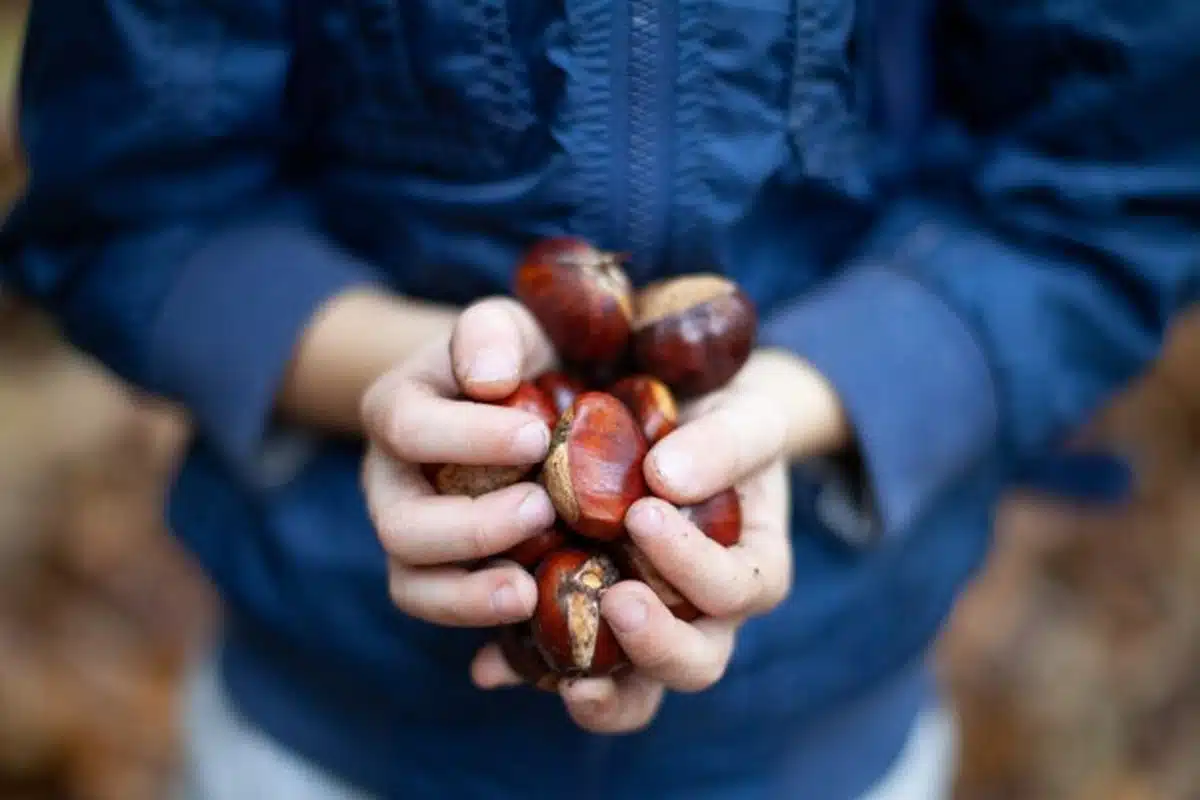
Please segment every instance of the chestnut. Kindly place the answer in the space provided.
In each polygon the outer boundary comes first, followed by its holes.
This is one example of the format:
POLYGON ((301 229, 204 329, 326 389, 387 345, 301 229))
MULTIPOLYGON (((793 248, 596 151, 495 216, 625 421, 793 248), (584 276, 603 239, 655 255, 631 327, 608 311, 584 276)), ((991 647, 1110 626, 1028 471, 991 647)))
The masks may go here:
POLYGON ((644 435, 629 410, 614 396, 600 392, 586 392, 578 397, 557 422, 542 472, 542 480, 560 518, 579 535, 608 542, 624 535, 624 518, 631 505, 648 494, 642 464, 648 448, 644 435))
POLYGON ((500 558, 508 559, 516 562, 531 572, 536 568, 545 555, 565 545, 567 541, 567 536, 561 522, 522 541, 503 553, 500 558))
POLYGON ((538 242, 525 256, 516 272, 514 295, 535 317, 558 353, 564 360, 581 365, 602 364, 620 359, 628 346, 633 316, 632 285, 622 267, 623 255, 600 250, 584 240, 570 237, 557 237, 538 242))
POLYGON ((501 627, 496 640, 502 653, 509 664, 520 677, 536 688, 545 691, 555 691, 559 682, 559 677, 548 665, 536 643, 531 623, 527 621, 501 627))
POLYGON ((695 274, 662 281, 646 286, 637 296, 637 312, 633 327, 632 355, 638 368, 662 380, 681 397, 691 397, 709 392, 724 385, 738 372, 748 359, 756 341, 757 315, 753 302, 733 281, 715 274, 695 274))
MULTIPOLYGON (((701 612, 666 580, 648 558, 632 541, 625 539, 614 544, 613 549, 614 556, 623 574, 628 577, 645 583, 677 618, 689 622, 701 617, 701 612)), ((728 489, 702 502, 679 508, 680 513, 713 541, 726 547, 732 546, 740 540, 742 521, 739 496, 734 489, 728 489)))
MULTIPOLYGON (((433 487, 439 494, 477 496, 499 490, 519 482, 525 478, 535 469, 536 465, 507 465, 499 466, 436 464, 422 465, 422 472, 433 487)), ((522 382, 513 393, 496 404, 530 413, 540 418, 553 430, 559 417, 551 401, 543 391, 530 382, 522 382)))
POLYGON ((557 414, 562 415, 571 405, 577 396, 588 389, 581 381, 565 373, 557 371, 552 371, 543 374, 535 380, 535 385, 545 393, 555 408, 557 414))
POLYGON ((677 428, 678 420, 678 410, 673 396, 669 388, 661 381, 649 375, 632 375, 622 379, 609 388, 608 392, 621 401, 633 414, 640 426, 649 445, 653 445, 677 428))
POLYGON ((735 489, 730 488, 698 503, 678 508, 680 513, 709 538, 726 547, 731 547, 740 541, 742 526, 740 499, 735 489))
POLYGON ((613 631, 601 615, 600 604, 603 593, 621 578, 613 559, 604 553, 575 549, 561 549, 547 556, 537 570, 538 601, 532 620, 533 637, 548 666, 562 677, 584 677, 609 675, 628 662, 613 631))

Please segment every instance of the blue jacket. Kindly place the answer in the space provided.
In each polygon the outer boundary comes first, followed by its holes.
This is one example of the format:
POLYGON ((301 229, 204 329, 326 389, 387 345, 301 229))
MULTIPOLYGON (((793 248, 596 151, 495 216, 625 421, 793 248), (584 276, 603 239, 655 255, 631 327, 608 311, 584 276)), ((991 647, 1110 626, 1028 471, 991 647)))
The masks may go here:
POLYGON ((850 798, 887 768, 928 688, 920 663, 956 594, 984 554, 995 497, 1154 355, 1169 316, 1191 295, 1200 245, 1200 5, 1193 0, 864 1, 837 0, 497 0, 197 1, 37 0, 33 6, 22 81, 21 133, 33 171, 30 189, 3 232, 5 280, 53 311, 73 341, 134 384, 184 403, 200 432, 171 496, 170 522, 224 593, 231 615, 224 674, 240 710, 291 747, 350 780, 390 797, 556 796, 653 798, 850 798), (839 390, 859 435, 863 504, 856 519, 879 534, 869 548, 846 547, 818 512, 823 482, 797 469, 794 486, 795 591, 779 610, 745 627, 727 677, 708 693, 670 697, 652 729, 627 738, 592 738, 571 726, 556 699, 524 690, 486 694, 471 689, 465 666, 486 632, 439 629, 395 614, 386 596, 384 559, 365 515, 357 480, 358 444, 305 438, 271 420, 272 394, 299 333, 320 302, 350 285, 374 281, 422 298, 459 303, 508 290, 516 256, 536 238, 568 231, 631 253, 634 280, 708 268, 733 274, 761 307, 764 343, 790 348, 817 366, 839 390))

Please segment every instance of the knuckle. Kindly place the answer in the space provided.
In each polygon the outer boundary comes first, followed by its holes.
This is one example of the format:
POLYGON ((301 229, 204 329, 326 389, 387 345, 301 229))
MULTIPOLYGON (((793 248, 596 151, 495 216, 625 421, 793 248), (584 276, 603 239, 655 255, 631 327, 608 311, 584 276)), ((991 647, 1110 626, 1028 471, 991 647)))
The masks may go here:
POLYGON ((658 673, 671 670, 675 665, 676 660, 672 648, 668 646, 668 636, 655 636, 653 637, 646 637, 644 646, 637 650, 636 657, 630 653, 630 659, 647 672, 658 673))
POLYGON ((482 614, 475 613, 469 602, 461 594, 458 599, 445 607, 438 610, 444 624, 454 627, 473 627, 479 624, 482 614))
POLYGON ((753 615, 762 615, 770 612, 785 601, 790 593, 792 585, 790 568, 761 569, 755 568, 754 573, 757 580, 757 590, 748 612, 753 615))
POLYGON ((618 732, 631 733, 638 733, 648 728, 655 717, 657 709, 655 705, 651 703, 647 703, 642 706, 628 719, 618 732))
POLYGON ((737 554, 738 571, 739 579, 731 585, 731 603, 729 615, 754 613, 763 602, 773 571, 762 567, 757 559, 744 550, 733 550, 737 554))
POLYGON ((396 558, 402 558, 406 556, 404 544, 403 528, 389 521, 376 522, 377 537, 383 549, 387 554, 396 558))
POLYGON ((467 551, 465 557, 471 559, 481 559, 492 555, 495 549, 492 539, 490 527, 486 520, 486 515, 481 512, 480 504, 476 498, 471 504, 467 513, 469 514, 468 533, 465 546, 467 551))
POLYGON ((744 613, 753 604, 754 592, 751 580, 734 580, 726 584, 723 590, 714 594, 704 610, 714 617, 730 617, 744 613))
POLYGON ((736 583, 736 588, 733 594, 732 613, 743 613, 748 609, 752 608, 759 594, 761 572, 736 583))
POLYGON ((630 660, 644 672, 659 673, 672 670, 677 665, 678 639, 678 627, 682 624, 666 614, 660 619, 658 614, 652 613, 651 623, 632 635, 626 634, 622 644, 630 660))
POLYGON ((746 426, 748 430, 766 434, 772 442, 779 442, 778 432, 787 430, 788 418, 783 406, 773 401, 768 396, 758 393, 745 395, 743 412, 748 419, 753 420, 754 424, 746 426))
POLYGON ((389 574, 388 583, 388 594, 392 604, 402 611, 409 612, 410 596, 407 583, 403 575, 392 569, 389 574))
POLYGON ((377 435, 385 434, 386 414, 389 404, 387 399, 388 395, 386 379, 380 379, 363 393, 359 403, 359 415, 364 425, 370 433, 377 435))
POLYGON ((739 447, 744 437, 746 417, 750 412, 744 406, 726 399, 712 414, 711 418, 725 442, 734 447, 739 447))
POLYGON ((405 555, 408 533, 412 527, 409 503, 398 501, 382 504, 377 501, 370 506, 370 515, 383 549, 391 555, 399 557, 405 555))
POLYGON ((413 413, 413 404, 408 402, 396 402, 391 404, 381 412, 384 416, 381 426, 380 432, 396 453, 403 457, 409 453, 411 443, 418 438, 424 426, 421 419, 413 413))
POLYGON ((377 381, 364 393, 360 403, 360 415, 369 432, 376 437, 387 439, 391 437, 397 413, 407 405, 402 400, 404 383, 398 374, 390 373, 377 381))
POLYGON ((723 678, 728 664, 725 659, 714 656, 709 656, 700 662, 689 677, 688 691, 704 691, 716 684, 723 678))
POLYGON ((767 613, 783 603, 789 595, 791 590, 791 583, 785 575, 767 582, 763 591, 762 607, 759 613, 767 613))

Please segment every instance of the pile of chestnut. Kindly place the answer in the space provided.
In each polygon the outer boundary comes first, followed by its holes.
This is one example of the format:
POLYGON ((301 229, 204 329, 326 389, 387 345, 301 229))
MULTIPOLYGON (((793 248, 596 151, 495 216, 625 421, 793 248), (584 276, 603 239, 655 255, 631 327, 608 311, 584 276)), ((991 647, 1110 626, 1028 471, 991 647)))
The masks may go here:
MULTIPOLYGON (((560 678, 615 675, 629 664, 613 633, 600 614, 600 599, 607 588, 623 579, 643 580, 676 616, 690 622, 701 613, 666 582, 626 535, 623 518, 636 501, 651 494, 643 473, 643 460, 650 448, 677 427, 677 402, 708 393, 726 384, 746 362, 755 342, 757 319, 753 304, 736 284, 717 274, 692 274, 665 280, 635 290, 622 267, 623 257, 574 238, 556 238, 539 243, 528 252, 517 269, 514 295, 538 321, 558 354, 562 369, 523 383, 499 404, 541 416, 554 432, 546 459, 537 468, 425 465, 425 473, 438 493, 478 496, 535 476, 546 489, 558 514, 555 526, 505 552, 502 557, 518 562, 535 576, 539 596, 532 620, 500 630, 499 642, 511 666, 534 686, 553 691, 560 678)), ((737 493, 731 489, 681 511, 698 529, 723 546, 733 546, 741 535, 741 510, 737 493)))

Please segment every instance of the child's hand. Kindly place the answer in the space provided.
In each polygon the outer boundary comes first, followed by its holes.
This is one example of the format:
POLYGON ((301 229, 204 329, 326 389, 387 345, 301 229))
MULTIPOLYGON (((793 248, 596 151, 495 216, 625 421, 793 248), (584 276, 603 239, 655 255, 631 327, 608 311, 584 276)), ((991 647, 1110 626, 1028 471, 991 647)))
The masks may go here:
MULTIPOLYGON (((653 448, 646 461, 646 477, 657 495, 668 500, 645 499, 633 505, 627 518, 628 533, 665 578, 706 615, 690 625, 675 618, 647 586, 633 581, 617 584, 603 596, 602 610, 636 669, 626 678, 578 681, 561 689, 569 711, 580 725, 596 732, 629 732, 646 726, 656 714, 665 689, 686 692, 704 691, 722 677, 732 654, 737 631, 748 618, 770 611, 787 597, 792 579, 787 468, 793 444, 816 447, 839 441, 845 432, 836 401, 820 378, 797 362, 766 355, 755 360, 729 388, 702 399, 685 411, 685 424, 653 448), (708 539, 679 514, 675 506, 698 502, 730 487, 737 487, 742 503, 744 526, 740 543, 727 549, 708 539)), ((493 687, 520 681, 494 646, 483 649, 473 666, 474 679, 482 686, 493 687)))
POLYGON ((536 583, 522 568, 510 562, 472 573, 456 564, 496 555, 552 524, 555 512, 543 488, 527 482, 476 498, 435 495, 418 466, 427 463, 503 465, 537 463, 547 455, 550 432, 544 422, 526 413, 462 399, 488 400, 508 396, 520 381, 552 366, 552 350, 531 316, 515 301, 491 298, 464 310, 450 338, 438 340, 378 380, 365 395, 362 411, 369 441, 362 479, 371 516, 389 558, 389 588, 395 604, 404 612, 426 621, 450 626, 485 627, 522 620, 532 615, 536 599, 536 583))

